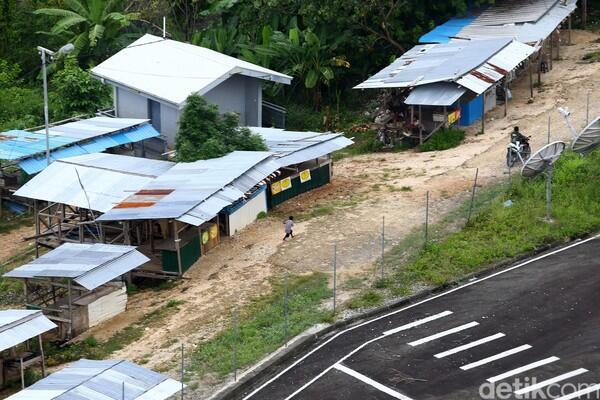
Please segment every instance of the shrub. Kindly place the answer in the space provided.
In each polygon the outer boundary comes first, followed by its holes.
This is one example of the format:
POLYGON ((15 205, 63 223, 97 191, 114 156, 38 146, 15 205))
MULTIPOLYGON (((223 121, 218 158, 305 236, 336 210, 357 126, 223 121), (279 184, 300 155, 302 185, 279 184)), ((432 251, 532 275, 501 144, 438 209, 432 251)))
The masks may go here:
POLYGON ((449 149, 457 146, 464 140, 465 136, 465 131, 450 128, 448 129, 443 129, 437 132, 427 141, 420 146, 419 150, 422 152, 436 151, 449 149))
POLYGON ((264 219, 267 217, 267 213, 263 211, 262 211, 258 213, 256 217, 257 220, 264 219))
POLYGON ((239 127, 239 119, 236 114, 230 113, 223 115, 219 114, 217 106, 207 103, 205 99, 197 95, 190 95, 181 117, 175 145, 177 152, 177 160, 185 162, 191 162, 199 160, 221 157, 235 150, 256 151, 264 151, 268 149, 260 135, 253 134, 248 128, 239 127))

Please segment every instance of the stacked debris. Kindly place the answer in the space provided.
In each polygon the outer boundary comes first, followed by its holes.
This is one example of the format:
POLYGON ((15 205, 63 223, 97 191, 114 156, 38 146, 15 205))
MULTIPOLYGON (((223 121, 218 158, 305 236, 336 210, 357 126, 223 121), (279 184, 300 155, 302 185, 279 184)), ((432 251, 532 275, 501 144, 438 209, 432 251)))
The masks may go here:
POLYGON ((395 90, 383 91, 378 100, 380 106, 374 111, 373 116, 374 117, 373 128, 377 133, 377 139, 381 141, 385 147, 393 147, 409 137, 414 129, 414 121, 411 123, 410 109, 404 102, 406 98, 406 93, 395 90))

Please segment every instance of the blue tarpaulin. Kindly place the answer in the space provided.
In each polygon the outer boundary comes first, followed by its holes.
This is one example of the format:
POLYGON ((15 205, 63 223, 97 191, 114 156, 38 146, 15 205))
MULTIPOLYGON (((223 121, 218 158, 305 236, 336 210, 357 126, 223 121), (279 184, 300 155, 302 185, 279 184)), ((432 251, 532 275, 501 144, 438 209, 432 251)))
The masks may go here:
MULTIPOLYGON (((50 136, 51 162, 64 158, 86 154, 102 152, 110 148, 160 136, 159 132, 154 129, 149 123, 143 123, 132 128, 82 140, 79 138, 63 136, 50 136)), ((28 174, 33 174, 41 171, 48 165, 45 157, 46 145, 46 138, 45 134, 22 131, 9 131, 0 134, 0 160, 18 160, 19 166, 28 174)))
POLYGON ((476 18, 472 17, 467 18, 454 18, 441 25, 438 26, 431 31, 421 37, 419 40, 420 43, 447 43, 457 34, 465 27, 469 25, 476 18))

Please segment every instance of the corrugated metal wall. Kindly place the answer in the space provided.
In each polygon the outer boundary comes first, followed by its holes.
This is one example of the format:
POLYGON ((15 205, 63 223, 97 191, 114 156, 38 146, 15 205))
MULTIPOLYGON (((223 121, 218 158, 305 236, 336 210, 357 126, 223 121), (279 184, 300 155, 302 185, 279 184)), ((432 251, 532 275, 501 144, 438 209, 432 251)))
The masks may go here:
POLYGON ((324 185, 330 182, 330 163, 319 168, 311 169, 311 180, 304 183, 300 183, 300 178, 296 177, 292 179, 292 187, 289 189, 281 192, 276 195, 272 195, 270 188, 267 191, 267 207, 270 209, 298 195, 324 185))

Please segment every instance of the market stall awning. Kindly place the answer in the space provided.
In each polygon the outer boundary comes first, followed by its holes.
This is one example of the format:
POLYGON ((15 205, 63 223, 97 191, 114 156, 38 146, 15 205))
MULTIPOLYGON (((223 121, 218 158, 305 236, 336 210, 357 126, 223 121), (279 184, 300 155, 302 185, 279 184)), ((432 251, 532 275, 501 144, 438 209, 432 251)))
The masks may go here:
POLYGON ((88 290, 92 290, 146 263, 150 259, 131 246, 112 245, 99 243, 93 244, 66 243, 31 262, 15 269, 3 275, 4 277, 17 278, 70 278, 88 290))
POLYGON ((453 83, 445 82, 431 84, 415 87, 406 99, 404 103, 410 105, 433 106, 451 106, 464 95, 467 91, 465 88, 453 83))
POLYGON ((6 350, 55 328, 56 324, 51 321, 38 310, 2 310, 0 313, 0 352, 6 350))

